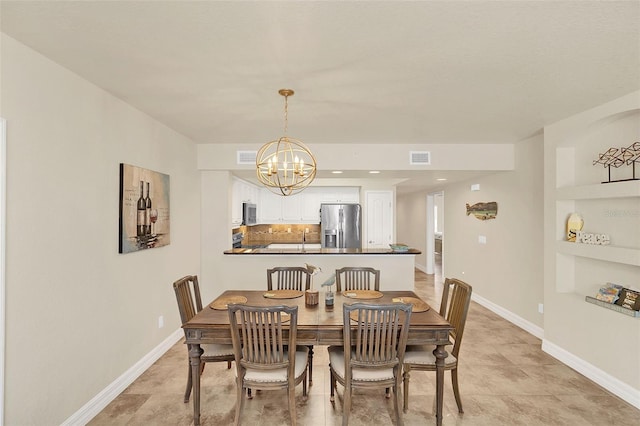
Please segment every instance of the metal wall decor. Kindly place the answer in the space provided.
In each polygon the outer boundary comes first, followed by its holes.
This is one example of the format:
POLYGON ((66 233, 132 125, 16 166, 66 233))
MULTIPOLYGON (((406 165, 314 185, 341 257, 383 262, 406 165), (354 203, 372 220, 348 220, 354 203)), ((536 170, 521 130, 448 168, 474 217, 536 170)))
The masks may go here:
POLYGON ((484 220, 495 219, 497 215, 498 210, 498 206, 497 202, 479 202, 470 206, 467 202, 466 207, 466 215, 468 216, 472 214, 475 217, 480 220, 484 220))
POLYGON ((593 161, 593 165, 601 164, 608 169, 608 180, 600 183, 608 183, 635 180, 639 180, 640 178, 636 177, 636 163, 640 158, 640 142, 635 142, 628 147, 616 148, 609 148, 606 152, 599 155, 598 159, 593 161), (611 180, 611 167, 618 168, 624 165, 632 165, 632 178, 611 180))

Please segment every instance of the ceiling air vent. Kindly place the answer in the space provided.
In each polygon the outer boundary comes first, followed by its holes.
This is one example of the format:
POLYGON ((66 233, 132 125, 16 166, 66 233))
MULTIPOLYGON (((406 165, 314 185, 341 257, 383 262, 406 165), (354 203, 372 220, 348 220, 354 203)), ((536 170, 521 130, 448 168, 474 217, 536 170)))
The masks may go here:
POLYGON ((257 151, 237 151, 237 164, 242 165, 255 165, 256 163, 257 151))
POLYGON ((430 152, 428 151, 410 151, 410 165, 430 165, 430 152))

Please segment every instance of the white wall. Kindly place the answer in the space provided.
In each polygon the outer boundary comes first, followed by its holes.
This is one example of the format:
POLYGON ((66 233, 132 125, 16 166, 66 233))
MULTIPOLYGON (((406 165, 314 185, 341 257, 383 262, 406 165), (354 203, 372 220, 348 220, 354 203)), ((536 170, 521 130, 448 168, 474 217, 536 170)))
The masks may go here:
POLYGON ((397 233, 396 241, 400 243, 406 244, 421 251, 421 255, 416 255, 415 261, 418 268, 425 270, 427 264, 426 249, 426 225, 427 221, 426 202, 427 193, 423 192, 408 194, 396 194, 396 205, 397 219, 396 223, 397 233))
POLYGON ((515 144, 515 171, 501 172, 470 181, 449 186, 445 190, 445 213, 444 232, 446 243, 443 248, 444 267, 443 272, 445 277, 456 277, 471 283, 475 296, 480 296, 538 327, 543 326, 543 317, 538 311, 538 304, 543 302, 543 198, 542 194, 543 180, 543 139, 540 135, 515 144), (483 221, 466 214, 465 203, 498 202, 498 213, 495 219, 483 221), (480 184, 480 191, 470 191, 471 184, 480 184), (485 236, 487 244, 479 244, 479 236, 485 236))
MULTIPOLYGON (((543 318, 537 311, 538 303, 543 302, 542 226, 543 199, 542 195, 543 143, 541 135, 515 144, 515 170, 499 172, 466 182, 451 184, 444 187, 444 236, 446 243, 443 247, 443 276, 460 278, 473 286, 474 297, 480 297, 512 314, 517 320, 536 328, 542 328, 543 318), (473 204, 482 201, 496 201, 498 205, 498 214, 496 219, 484 221, 466 215, 465 203, 473 204), (487 244, 478 244, 478 235, 487 237, 487 244), (472 192, 469 185, 479 183, 481 190, 472 192)), ((417 193, 398 197, 398 239, 414 247, 423 249, 426 235, 426 193, 417 193)), ((427 260, 422 256, 416 258, 416 263, 427 260)))
MULTIPOLYGON (((585 296, 595 296, 599 287, 610 281, 629 287, 640 288, 638 265, 604 261, 600 259, 556 254, 556 247, 564 231, 561 214, 567 214, 566 205, 583 215, 587 232, 605 233, 611 236, 613 249, 617 246, 638 250, 640 238, 640 200, 636 186, 635 197, 582 200, 556 200, 556 189, 589 184, 601 187, 598 182, 607 180, 607 171, 600 165, 592 166, 592 161, 609 148, 627 147, 638 140, 640 132, 640 90, 575 115, 545 127, 545 322, 545 349, 640 409, 640 323, 638 319, 602 308, 585 302, 585 296), (561 157, 567 149, 571 151, 571 156, 561 157)), ((613 178, 631 178, 632 168, 628 165, 612 171, 613 178)), ((616 191, 616 183, 604 185, 604 190, 616 191)))
POLYGON ((35 425, 60 424, 179 328, 179 317, 171 282, 183 275, 200 271, 200 183, 196 165, 196 148, 190 141, 7 36, 2 35, 2 114, 7 120, 7 163, 6 378, 4 425, 35 425), (169 174, 171 181, 171 244, 165 247, 123 255, 118 254, 118 200, 119 166, 122 162, 169 174), (158 318, 164 315, 165 327, 158 330, 158 318))

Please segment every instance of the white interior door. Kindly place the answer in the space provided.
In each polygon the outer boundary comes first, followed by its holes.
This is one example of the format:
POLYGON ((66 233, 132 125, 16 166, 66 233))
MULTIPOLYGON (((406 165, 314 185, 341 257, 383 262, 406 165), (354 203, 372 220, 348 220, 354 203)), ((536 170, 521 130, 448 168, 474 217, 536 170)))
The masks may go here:
POLYGON ((364 248, 389 248, 389 244, 393 242, 393 191, 366 191, 365 195, 366 205, 366 231, 364 248))

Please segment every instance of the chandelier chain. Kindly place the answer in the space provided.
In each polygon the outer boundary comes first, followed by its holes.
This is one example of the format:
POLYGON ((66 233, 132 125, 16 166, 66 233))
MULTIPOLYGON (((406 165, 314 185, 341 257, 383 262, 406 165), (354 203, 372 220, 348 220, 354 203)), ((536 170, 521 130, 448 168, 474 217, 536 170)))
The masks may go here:
POLYGON ((284 134, 286 137, 288 130, 288 95, 284 95, 285 100, 284 113, 284 134))

